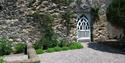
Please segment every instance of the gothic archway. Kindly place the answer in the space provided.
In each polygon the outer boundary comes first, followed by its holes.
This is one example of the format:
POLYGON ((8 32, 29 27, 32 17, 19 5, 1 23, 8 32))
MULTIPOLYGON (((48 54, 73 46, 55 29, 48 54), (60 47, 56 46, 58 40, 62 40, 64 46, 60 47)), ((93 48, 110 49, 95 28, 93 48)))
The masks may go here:
POLYGON ((90 23, 90 19, 85 15, 81 15, 81 16, 77 18, 77 41, 90 41, 91 39, 91 32, 90 23))

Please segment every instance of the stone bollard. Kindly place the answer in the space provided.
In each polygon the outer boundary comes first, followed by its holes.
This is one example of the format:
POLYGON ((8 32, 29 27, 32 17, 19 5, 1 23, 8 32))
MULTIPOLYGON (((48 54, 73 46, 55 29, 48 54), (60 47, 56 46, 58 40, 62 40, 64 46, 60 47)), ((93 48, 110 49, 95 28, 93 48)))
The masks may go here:
POLYGON ((28 62, 29 61, 32 63, 40 63, 40 60, 36 53, 35 49, 33 48, 32 43, 28 43, 27 46, 27 53, 29 58, 28 62))

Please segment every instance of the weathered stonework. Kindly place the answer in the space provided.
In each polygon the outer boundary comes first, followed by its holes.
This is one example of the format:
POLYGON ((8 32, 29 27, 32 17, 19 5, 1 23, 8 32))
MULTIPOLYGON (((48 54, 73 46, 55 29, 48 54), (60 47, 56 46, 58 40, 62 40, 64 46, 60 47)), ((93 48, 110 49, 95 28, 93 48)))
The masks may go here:
POLYGON ((68 6, 58 6, 57 4, 47 1, 36 0, 36 2, 32 3, 32 4, 29 8, 28 6, 31 0, 12 0, 14 1, 8 0, 1 0, 0 3, 1 3, 0 6, 1 7, 3 8, 0 10, 0 37, 5 37, 9 39, 10 41, 15 42, 35 42, 41 38, 42 36, 42 34, 40 30, 41 29, 39 23, 35 22, 33 18, 26 15, 31 15, 36 12, 38 11, 42 13, 50 13, 50 15, 54 17, 53 27, 52 28, 54 29, 55 33, 57 33, 60 38, 65 38, 63 37, 67 38, 66 37, 70 38, 70 40, 75 40, 76 33, 74 32, 76 32, 76 28, 75 19, 70 19, 72 20, 71 27, 72 25, 69 36, 67 36, 67 29, 65 25, 65 20, 62 19, 62 14, 65 13, 66 10, 67 12, 68 6), (42 4, 39 4, 40 3, 42 4))
MULTIPOLYGON (((63 14, 68 11, 66 10, 71 10, 69 6, 61 5, 60 7, 59 5, 49 1, 45 1, 37 0, 33 3, 31 4, 33 5, 28 6, 31 0, 12 0, 14 1, 8 0, 0 0, 0 35, 1 37, 5 37, 9 39, 10 41, 17 42, 35 42, 41 38, 42 36, 42 34, 40 30, 40 27, 37 22, 33 21, 35 20, 31 18, 33 17, 29 17, 26 15, 30 15, 38 11, 41 13, 48 13, 52 16, 54 17, 53 28, 55 33, 57 33, 60 38, 67 38, 71 40, 76 40, 76 24, 75 19, 76 21, 76 16, 82 14, 82 13, 86 14, 91 13, 91 8, 99 8, 99 12, 97 13, 99 17, 99 19, 96 19, 96 21, 93 20, 90 22, 94 24, 91 26, 93 30, 92 31, 93 40, 96 41, 104 41, 112 39, 119 39, 124 37, 123 29, 121 28, 117 28, 116 26, 112 26, 107 20, 106 14, 106 10, 111 1, 112 0, 80 0, 81 2, 78 4, 75 2, 79 0, 76 0, 75 0, 73 4, 69 5, 74 8, 77 15, 75 14, 73 14, 73 16, 71 19, 71 24, 70 22, 71 29, 69 34, 67 37, 67 28, 65 24, 66 20, 62 19, 62 14, 63 14)), ((93 15, 89 16, 92 17, 93 15)))
POLYGON ((93 28, 93 37, 94 41, 104 41, 109 40, 108 36, 109 34, 107 29, 108 27, 108 23, 106 19, 106 15, 103 15, 99 16, 99 21, 98 19, 95 23, 94 21, 93 28))
MULTIPOLYGON (((68 40, 76 40, 76 27, 75 18, 73 18, 77 15, 73 14, 74 17, 71 17, 70 26, 71 26, 71 30, 69 30, 69 35, 67 36, 68 29, 67 28, 65 22, 66 24, 66 20, 62 18, 62 15, 66 13, 69 9, 69 6, 55 4, 55 3, 47 1, 41 1, 43 2, 39 1, 37 1, 33 3, 35 4, 31 5, 34 7, 29 7, 29 13, 27 14, 33 14, 34 12, 47 13, 51 15, 54 19, 52 26, 52 28, 53 28, 55 33, 57 34, 59 39, 66 38, 68 38, 68 40), (42 2, 41 3, 41 4, 38 3, 42 2), (36 10, 33 10, 34 9, 36 10)), ((71 9, 70 11, 72 11, 71 9)))
POLYGON ((108 40, 117 39, 115 40, 120 39, 122 39, 124 36, 124 30, 122 28, 118 28, 115 26, 111 26, 113 25, 109 22, 108 22, 106 14, 107 9, 110 4, 112 0, 75 0, 74 3, 71 4, 71 7, 74 8, 75 12, 77 12, 77 15, 91 13, 91 9, 93 8, 94 9, 98 9, 99 7, 99 10, 95 10, 99 12, 95 13, 98 15, 98 19, 97 17, 92 15, 92 13, 90 17, 92 18, 93 17, 96 19, 94 20, 92 19, 91 24, 92 22, 91 28, 92 26, 91 30, 92 28, 92 37, 93 41, 98 42, 104 42, 108 40))
POLYGON ((27 19, 29 18, 26 17, 26 13, 25 13, 27 9, 26 5, 26 1, 22 0, 11 0, 13 1, 9 0, 2 0, 0 1, 1 5, 0 5, 2 8, 0 11, 0 31, 1 29, 0 33, 0 37, 5 37, 9 39, 10 41, 15 42, 34 42, 40 38, 40 32, 38 28, 38 25, 32 21, 28 21, 27 19))
POLYGON ((99 12, 98 13, 99 19, 97 19, 97 22, 96 20, 94 24, 93 22, 93 37, 94 41, 98 41, 101 42, 102 41, 103 42, 111 40, 115 40, 113 39, 117 40, 120 40, 124 38, 124 32, 123 28, 121 28, 117 26, 113 26, 107 19, 106 13, 107 9, 111 2, 111 0, 106 1, 108 0, 106 0, 102 2, 103 1, 99 0, 101 4, 100 5, 99 12))

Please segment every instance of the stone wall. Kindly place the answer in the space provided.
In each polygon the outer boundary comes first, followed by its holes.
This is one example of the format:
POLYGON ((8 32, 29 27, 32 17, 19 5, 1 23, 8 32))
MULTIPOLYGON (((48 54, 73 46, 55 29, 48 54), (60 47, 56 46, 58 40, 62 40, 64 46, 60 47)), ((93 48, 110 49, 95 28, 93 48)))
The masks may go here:
POLYGON ((104 15, 103 17, 102 15, 100 16, 99 17, 100 20, 97 20, 97 21, 93 23, 93 34, 92 32, 93 40, 96 41, 105 41, 109 39, 108 36, 108 29, 107 31, 108 25, 107 27, 108 23, 106 20, 106 16, 104 15))
MULTIPOLYGON (((35 20, 31 18, 33 17, 28 17, 28 15, 32 15, 34 13, 39 11, 41 13, 48 13, 52 16, 54 17, 53 26, 54 32, 61 38, 67 38, 71 40, 76 40, 76 24, 75 20, 76 18, 76 14, 74 13, 71 18, 70 25, 69 35, 67 37, 67 32, 68 30, 65 23, 66 23, 66 20, 62 18, 62 14, 65 14, 68 10, 72 11, 69 6, 56 4, 53 2, 47 1, 35 0, 35 2, 31 2, 34 0, 12 0, 14 1, 8 0, 0 0, 0 33, 0 37, 5 37, 9 39, 10 41, 17 42, 35 42, 41 38, 42 36, 42 34, 40 30, 41 29, 37 22, 33 21, 35 20)), ((117 28, 116 26, 112 26, 107 20, 106 14, 106 10, 111 1, 112 0, 81 0, 82 2, 78 5, 75 3, 79 0, 74 0, 76 1, 74 3, 70 5, 77 13, 77 14, 86 13, 91 13, 90 9, 98 7, 99 9, 98 15, 99 17, 95 20, 96 21, 92 20, 93 25, 92 26, 93 28, 92 32, 93 40, 96 41, 104 41, 117 38, 118 40, 119 36, 121 38, 123 38, 124 33, 122 32, 125 31, 121 28, 117 28)))
POLYGON ((71 19, 70 26, 72 26, 70 31, 69 31, 70 33, 67 37, 67 29, 65 24, 65 20, 63 19, 62 18, 62 14, 64 14, 67 10, 68 8, 69 7, 64 5, 60 6, 59 5, 52 2, 48 1, 35 0, 35 2, 31 2, 34 0, 0 0, 0 29, 1 30, 0 33, 0 37, 5 37, 11 41, 14 42, 35 42, 39 40, 42 36, 43 33, 41 33, 41 29, 39 23, 34 20, 33 18, 28 16, 28 15, 32 15, 34 13, 38 11, 41 13, 50 13, 50 15, 54 17, 53 27, 51 28, 53 28, 55 33, 57 33, 60 38, 70 38, 70 40, 75 40, 76 33, 75 20, 74 18, 71 19))
POLYGON ((124 39, 125 35, 124 33, 124 29, 120 27, 116 26, 114 26, 111 24, 109 24, 108 27, 109 35, 109 39, 113 39, 120 40, 124 39))
POLYGON ((91 22, 92 26, 91 24, 92 34, 92 40, 95 42, 103 42, 109 40, 116 39, 114 40, 121 39, 124 37, 124 32, 123 28, 118 27, 116 26, 112 26, 112 25, 107 19, 106 12, 108 7, 112 1, 113 0, 75 0, 71 5, 72 8, 74 8, 74 10, 77 14, 77 15, 89 13, 92 13, 90 17, 92 18, 91 22), (95 11, 98 11, 94 14, 98 14, 96 16, 92 14, 94 13, 91 11, 91 9, 95 9, 95 11))
POLYGON ((27 8, 26 5, 26 1, 22 0, 0 0, 1 5, 0 3, 1 8, 0 13, 0 31, 1 29, 0 33, 0 37, 5 37, 9 39, 10 41, 15 42, 34 42, 40 38, 40 32, 38 28, 38 25, 32 21, 28 21, 26 16, 26 12, 27 8))
POLYGON ((99 16, 96 20, 97 21, 93 22, 93 37, 94 41, 98 41, 99 42, 103 41, 104 43, 104 41, 115 40, 120 40, 124 38, 124 29, 118 26, 114 26, 107 20, 106 11, 108 6, 110 5, 111 1, 111 0, 106 1, 108 0, 103 0, 103 2, 100 0, 98 1, 102 2, 99 7, 98 17, 99 16))
POLYGON ((68 40, 76 40, 76 26, 75 19, 76 15, 73 13, 72 17, 70 17, 70 24, 69 22, 70 26, 70 30, 67 29, 66 23, 66 19, 63 19, 63 15, 64 15, 68 14, 65 12, 69 12, 67 11, 72 12, 72 10, 68 7, 70 6, 57 4, 56 3, 48 1, 41 1, 37 0, 39 1, 36 0, 31 6, 32 7, 28 7, 29 11, 28 9, 29 12, 28 13, 29 15, 35 13, 36 12, 43 13, 47 13, 53 17, 54 19, 55 20, 51 23, 53 23, 52 27, 54 30, 54 32, 59 36, 57 37, 62 39, 63 38, 68 38, 68 40), (69 30, 69 35, 67 35, 67 33, 69 30), (38 3, 42 2, 41 3, 41 4, 38 3))

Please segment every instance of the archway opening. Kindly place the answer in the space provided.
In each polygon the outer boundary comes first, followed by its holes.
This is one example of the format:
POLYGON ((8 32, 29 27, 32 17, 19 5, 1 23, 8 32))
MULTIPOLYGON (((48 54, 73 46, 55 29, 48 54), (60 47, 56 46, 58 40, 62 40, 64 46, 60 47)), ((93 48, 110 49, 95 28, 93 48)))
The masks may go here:
POLYGON ((88 14, 84 14, 77 17, 77 41, 88 42, 92 41, 91 40, 91 31, 90 24, 91 26, 90 21, 90 15, 88 14))

